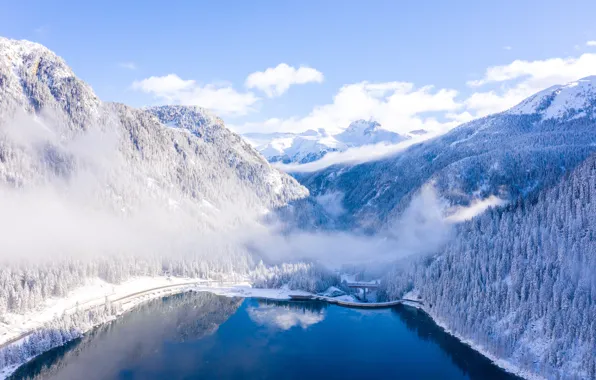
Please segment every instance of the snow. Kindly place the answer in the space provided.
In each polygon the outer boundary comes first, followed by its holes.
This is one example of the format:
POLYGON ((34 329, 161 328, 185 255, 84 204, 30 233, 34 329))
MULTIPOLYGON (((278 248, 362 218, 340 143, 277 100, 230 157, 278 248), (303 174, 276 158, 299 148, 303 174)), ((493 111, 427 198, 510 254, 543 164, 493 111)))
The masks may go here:
POLYGON ((424 305, 417 305, 415 306, 421 309, 432 318, 435 323, 442 328, 447 333, 453 336, 463 343, 469 346, 473 349, 489 359, 494 364, 508 372, 512 373, 525 379, 532 380, 545 380, 545 378, 529 371, 523 369, 515 365, 509 361, 495 356, 489 352, 489 350, 473 341, 464 338, 459 334, 449 329, 449 328, 443 321, 432 314, 430 312, 424 305))
POLYGON ((41 327, 48 322, 63 314, 104 304, 107 299, 113 302, 123 302, 124 309, 128 310, 142 302, 155 298, 192 289, 198 291, 206 291, 223 296, 234 297, 255 297, 276 300, 290 300, 290 294, 301 295, 310 295, 311 293, 286 288, 276 289, 267 289, 253 288, 248 281, 240 282, 218 282, 207 280, 158 276, 160 277, 138 277, 117 285, 111 284, 97 278, 90 280, 83 286, 69 293, 67 297, 50 299, 37 309, 23 314, 8 313, 4 314, 0 323, 0 346, 14 338, 41 327))
POLYGON ((574 118, 584 114, 582 110, 588 107, 590 103, 596 96, 596 76, 591 76, 563 85, 557 85, 541 91, 525 100, 518 105, 506 112, 510 114, 540 114, 543 119, 555 119, 567 117, 574 118))
POLYGON ((303 163, 315 161, 319 159, 329 152, 343 152, 351 148, 379 144, 379 143, 394 144, 410 138, 382 128, 379 123, 373 121, 357 120, 349 125, 346 130, 338 134, 332 135, 321 128, 317 130, 310 130, 300 133, 248 133, 244 135, 245 139, 270 161, 280 161, 296 163, 303 163))
POLYGON ((328 289, 321 293, 319 293, 320 295, 328 297, 335 297, 344 296, 345 294, 346 293, 336 287, 332 286, 333 287, 329 287, 328 289))
MULTIPOLYGON (((71 312, 78 308, 82 309, 104 304, 106 299, 113 300, 158 287, 182 285, 191 281, 190 279, 159 277, 140 277, 122 283, 118 285, 110 284, 98 278, 86 281, 86 285, 71 292, 64 298, 55 298, 49 299, 37 309, 23 314, 9 313, 4 314, 0 323, 0 345, 27 332, 34 330, 40 327, 65 313, 71 312)), ((136 305, 131 299, 127 305, 136 305)), ((139 295, 140 299, 147 295, 139 295)), ((156 290, 156 294, 163 294, 156 290)))

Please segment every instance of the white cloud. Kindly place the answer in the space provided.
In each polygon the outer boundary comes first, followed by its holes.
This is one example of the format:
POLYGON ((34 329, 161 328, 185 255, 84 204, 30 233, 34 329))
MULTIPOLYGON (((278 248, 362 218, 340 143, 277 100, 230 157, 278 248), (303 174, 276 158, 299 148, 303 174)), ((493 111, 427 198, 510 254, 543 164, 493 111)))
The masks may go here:
POLYGON ((254 93, 250 92, 242 93, 237 91, 229 85, 223 85, 209 84, 202 86, 198 84, 193 80, 184 80, 175 74, 170 74, 162 77, 153 76, 133 83, 132 88, 152 95, 161 102, 169 104, 192 105, 200 106, 212 110, 217 113, 223 115, 244 115, 253 110, 255 105, 260 100, 254 93))
POLYGON ((249 123, 234 127, 241 132, 247 132, 257 130, 265 132, 270 131, 298 132, 308 129, 324 128, 331 133, 342 131, 353 121, 359 119, 376 119, 385 128, 403 133, 416 129, 425 129, 431 131, 443 130, 454 125, 454 121, 440 122, 428 112, 441 112, 458 110, 462 105, 454 100, 458 92, 450 89, 435 90, 431 85, 417 88, 411 83, 403 82, 389 82, 379 83, 361 82, 342 86, 333 99, 332 103, 315 107, 308 116, 283 119, 273 118, 260 123, 249 123))
POLYGON ((512 47, 510 46, 504 46, 503 49, 505 50, 509 50, 507 51, 512 50, 512 47))
POLYGON ((586 46, 595 47, 596 47, 596 40, 591 40, 586 42, 586 46))
POLYGON ((577 79, 580 77, 590 75, 596 71, 596 54, 590 54, 586 53, 577 58, 573 57, 565 58, 554 58, 543 60, 528 61, 520 60, 516 60, 507 65, 489 67, 486 71, 484 77, 479 80, 469 81, 468 85, 475 87, 491 83, 508 81, 521 78, 527 78, 537 84, 550 83, 555 80, 563 83, 577 79))
POLYGON ((318 311, 312 311, 307 309, 277 306, 278 305, 268 305, 264 304, 257 307, 251 307, 247 308, 248 315, 252 320, 258 324, 271 327, 278 328, 282 330, 288 330, 295 326, 299 326, 303 329, 307 329, 311 325, 318 323, 324 320, 325 316, 324 310, 318 311))
POLYGON ((320 83, 323 81, 323 74, 319 71, 313 68, 302 66, 297 69, 284 63, 282 63, 274 68, 269 68, 262 72, 255 72, 249 75, 246 79, 245 84, 247 88, 255 88, 261 90, 269 97, 279 96, 286 92, 290 86, 295 84, 320 83))
POLYGON ((483 92, 474 93, 464 101, 467 110, 477 116, 482 116, 493 113, 503 111, 517 104, 529 96, 548 87, 558 84, 563 84, 587 76, 596 74, 596 54, 585 53, 578 57, 558 58, 530 61, 516 60, 506 65, 489 67, 482 79, 470 81, 466 84, 472 87, 478 87, 490 84, 499 84, 498 88, 483 92))
POLYGON ((128 62, 122 62, 118 64, 119 66, 119 67, 130 70, 136 70, 137 67, 135 63, 130 61, 128 62))

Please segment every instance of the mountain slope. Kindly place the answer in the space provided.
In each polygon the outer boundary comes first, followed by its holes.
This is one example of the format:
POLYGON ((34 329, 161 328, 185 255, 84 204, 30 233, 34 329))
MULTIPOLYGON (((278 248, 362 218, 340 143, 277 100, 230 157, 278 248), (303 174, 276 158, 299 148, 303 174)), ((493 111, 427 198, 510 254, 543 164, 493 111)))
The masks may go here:
POLYGON ((457 236, 437 257, 419 262, 410 267, 400 267, 386 278, 384 285, 390 298, 399 298, 405 293, 413 290, 421 296, 430 314, 457 334, 476 343, 494 356, 507 361, 524 370, 550 378, 566 378, 591 379, 596 377, 596 237, 596 156, 592 155, 570 175, 566 176, 554 187, 503 209, 494 209, 460 226, 457 236))
POLYGON ((338 220, 340 226, 355 228, 378 229, 402 211, 411 195, 429 181, 433 181, 442 196, 452 204, 466 205, 478 199, 484 199, 492 195, 509 200, 555 182, 562 174, 572 169, 596 149, 596 123, 594 117, 596 102, 592 77, 579 81, 576 85, 551 88, 530 98, 508 112, 492 115, 463 125, 441 136, 413 146, 387 159, 355 165, 338 165, 312 174, 302 174, 296 177, 317 197, 330 193, 343 195, 343 206, 346 211, 338 220))
POLYGON ((291 201, 306 197, 309 192, 292 178, 271 167, 268 162, 218 119, 196 107, 169 107, 141 110, 123 105, 102 102, 85 83, 78 79, 62 59, 41 45, 0 38, 0 134, 0 228, 4 232, 0 238, 0 313, 29 310, 50 297, 64 297, 70 290, 83 285, 88 278, 99 277, 109 282, 120 282, 132 276, 175 275, 188 277, 219 278, 230 275, 247 275, 255 263, 241 235, 259 227, 263 215, 291 201))
POLYGON ((144 111, 117 104, 107 104, 100 101, 88 85, 79 80, 61 58, 40 45, 24 41, 14 41, 2 38, 0 42, 0 50, 9 52, 0 61, 0 105, 4 122, 15 125, 1 141, 0 181, 20 185, 38 180, 41 174, 48 175, 48 163, 64 161, 64 171, 73 157, 66 147, 74 139, 88 132, 115 132, 117 136, 117 152, 122 160, 118 163, 138 176, 137 180, 144 189, 149 178, 165 191, 173 185, 180 194, 196 201, 204 200, 214 204, 225 204, 224 199, 234 198, 236 186, 245 189, 244 193, 265 208, 277 207, 290 200, 306 196, 307 192, 290 177, 273 168, 253 149, 238 136, 225 127, 222 121, 203 110, 191 107, 163 107, 144 111), (22 120, 11 121, 23 111, 35 117, 26 128, 19 124, 22 120), (171 122, 185 123, 191 134, 166 126, 171 122), (15 137, 28 138, 24 146, 15 137), (167 168, 162 165, 164 161, 168 162, 167 168), (48 157, 48 151, 52 151, 52 157, 48 157))
POLYGON ((248 140, 271 162, 296 163, 302 164, 318 160, 329 152, 344 151, 350 148, 382 143, 389 144, 394 144, 410 138, 381 128, 380 124, 373 121, 357 120, 350 124, 347 129, 338 134, 330 135, 323 128, 317 131, 309 130, 299 134, 289 133, 249 133, 242 135, 248 140))

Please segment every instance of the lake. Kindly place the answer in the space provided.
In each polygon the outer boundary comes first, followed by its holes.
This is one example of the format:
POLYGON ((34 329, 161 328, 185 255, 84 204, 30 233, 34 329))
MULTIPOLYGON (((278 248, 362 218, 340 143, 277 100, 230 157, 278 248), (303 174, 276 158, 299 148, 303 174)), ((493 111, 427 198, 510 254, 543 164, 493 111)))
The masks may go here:
POLYGON ((49 351, 18 369, 10 379, 326 379, 518 379, 495 366, 487 359, 444 332, 424 313, 416 309, 403 306, 387 309, 366 310, 345 308, 320 302, 302 301, 284 302, 231 298, 205 293, 190 292, 149 302, 111 323, 105 325, 66 345, 49 351))

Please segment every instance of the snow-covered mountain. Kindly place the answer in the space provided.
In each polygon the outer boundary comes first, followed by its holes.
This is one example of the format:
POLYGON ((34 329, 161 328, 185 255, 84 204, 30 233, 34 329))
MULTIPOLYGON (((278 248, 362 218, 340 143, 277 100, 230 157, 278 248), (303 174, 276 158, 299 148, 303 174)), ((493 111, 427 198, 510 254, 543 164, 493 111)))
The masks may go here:
POLYGON ((556 85, 542 91, 528 98, 505 113, 516 115, 529 115, 536 114, 540 116, 542 120, 552 119, 563 120, 570 120, 576 118, 586 117, 595 118, 596 104, 596 76, 591 76, 563 85, 556 85))
POLYGON ((441 195, 453 205, 467 205, 474 201, 494 196, 504 200, 510 200, 553 183, 563 174, 571 170, 596 149, 596 92, 594 88, 594 76, 567 85, 552 87, 529 98, 510 110, 464 124, 439 137, 419 143, 391 157, 378 161, 352 165, 336 165, 314 173, 295 175, 317 198, 328 194, 341 195, 344 214, 336 218, 334 226, 354 228, 377 229, 400 213, 409 202, 410 196, 427 183, 434 182, 441 195))
POLYGON ((409 136, 404 136, 382 128, 378 122, 374 121, 357 120, 351 123, 346 130, 334 136, 338 140, 350 147, 357 147, 361 146, 381 143, 394 144, 409 138, 409 136))
POLYGON ((59 174, 64 177, 74 176, 83 164, 69 146, 90 133, 114 133, 117 137, 114 155, 121 159, 118 169, 128 173, 124 180, 114 175, 108 178, 111 188, 110 199, 123 203, 131 202, 130 207, 140 198, 158 195, 166 201, 189 202, 198 205, 209 203, 218 208, 241 193, 245 195, 250 207, 273 208, 307 195, 307 191, 292 178, 271 167, 265 159, 239 136, 225 127, 221 119, 198 107, 162 107, 140 110, 123 105, 102 102, 87 84, 79 80, 62 59, 43 46, 26 41, 18 41, 0 38, 0 115, 5 126, 0 137, 0 183, 23 187, 42 182, 59 174))
POLYGON ((427 312, 445 324, 452 332, 482 348, 488 354, 531 378, 535 375, 548 379, 596 379, 596 283, 595 279, 596 259, 596 242, 593 235, 596 227, 596 156, 592 155, 569 175, 564 176, 554 187, 540 191, 538 195, 523 199, 502 209, 495 209, 459 226, 457 236, 442 250, 432 257, 397 266, 382 282, 390 298, 400 299, 406 293, 419 295, 425 302, 427 312))
POLYGON ((64 297, 72 290, 98 278, 115 284, 134 276, 170 276, 214 278, 229 276, 248 276, 257 264, 247 246, 244 234, 261 230, 263 216, 294 200, 308 197, 308 191, 293 178, 272 167, 257 151, 210 113, 200 108, 171 106, 139 109, 120 104, 102 102, 88 85, 79 79, 59 56, 39 44, 0 38, 0 229, 3 233, 0 242, 0 314, 31 310, 50 297, 64 297))
POLYGON ((329 152, 340 151, 347 149, 345 145, 330 135, 323 129, 316 130, 308 130, 304 132, 296 134, 292 133, 250 133, 242 135, 270 162, 279 162, 288 163, 292 162, 303 163, 314 161, 319 159, 329 152))
POLYGON ((310 130, 300 133, 247 133, 243 135, 270 162, 297 163, 302 164, 318 160, 329 152, 344 151, 349 148, 382 143, 395 144, 411 137, 407 135, 401 135, 382 128, 380 124, 374 121, 357 120, 351 123, 346 130, 332 136, 323 129, 310 130))

